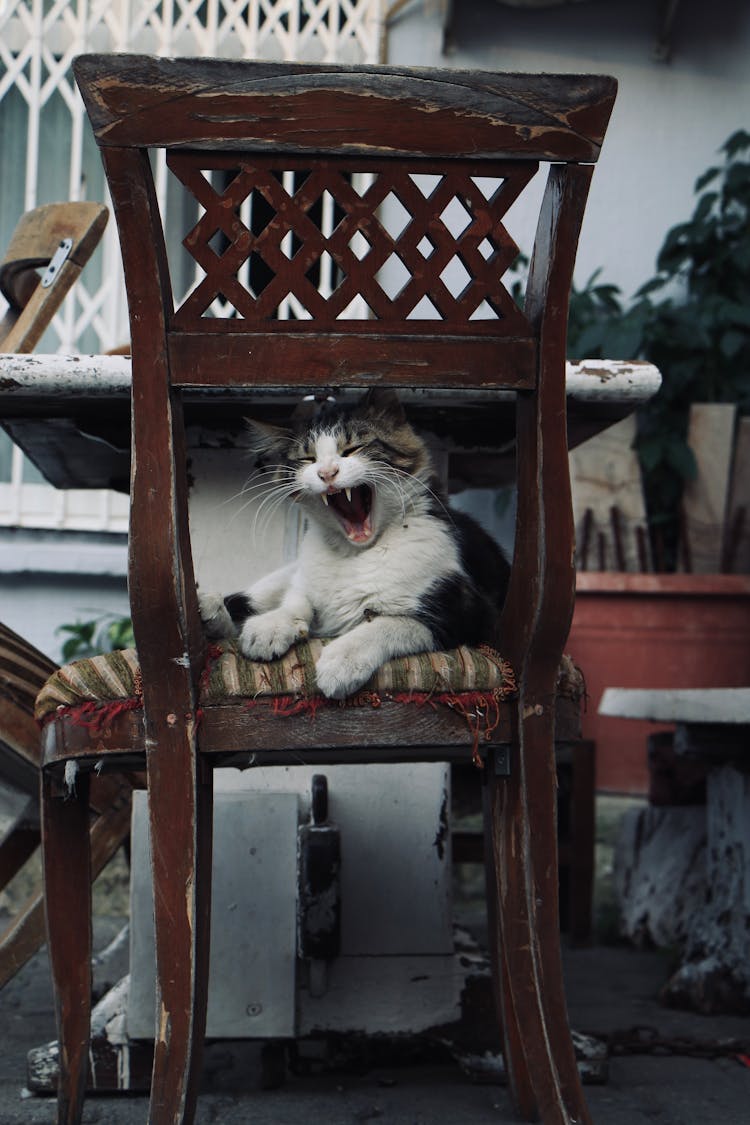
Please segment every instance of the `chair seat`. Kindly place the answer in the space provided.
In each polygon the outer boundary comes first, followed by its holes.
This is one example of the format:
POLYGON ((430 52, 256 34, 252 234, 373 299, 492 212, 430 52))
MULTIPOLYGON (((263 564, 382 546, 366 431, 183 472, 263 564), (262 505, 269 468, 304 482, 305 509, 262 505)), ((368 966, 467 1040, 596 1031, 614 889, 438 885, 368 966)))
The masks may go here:
MULTIPOLYGON (((314 639, 294 645, 282 658, 264 663, 244 659, 233 642, 209 645, 207 662, 198 693, 202 751, 225 756, 228 765, 257 764, 280 752, 305 755, 305 761, 357 761, 365 746, 382 746, 384 760, 463 758, 471 756, 481 765, 480 745, 510 741, 516 681, 510 664, 487 646, 421 653, 387 661, 361 690, 343 702, 320 696, 315 681, 315 660, 326 640, 314 639), (278 722, 294 716, 315 720, 314 748, 307 723, 278 722), (377 721, 363 725, 358 720, 362 707, 377 713, 377 721), (404 705, 411 705, 408 725, 404 720, 404 705)), ((44 727, 65 725, 65 738, 45 737, 44 763, 91 756, 91 731, 98 733, 96 754, 129 753, 142 751, 140 668, 135 650, 129 649, 77 661, 60 668, 47 681, 36 699, 36 718, 44 727)), ((564 739, 577 737, 580 702, 584 692, 583 676, 568 656, 563 658, 558 677, 557 706, 559 735, 564 739)))
MULTIPOLYGON (((297 713, 303 709, 316 710, 322 705, 340 706, 337 701, 326 700, 318 691, 315 679, 315 662, 327 640, 314 639, 294 645, 283 657, 265 663, 244 659, 233 642, 211 644, 200 690, 200 702, 203 706, 242 699, 248 704, 273 701, 276 712, 288 705, 297 713)), ((509 663, 491 649, 462 647, 446 652, 426 652, 394 659, 382 665, 371 679, 348 702, 374 703, 381 697, 391 698, 431 696, 442 702, 455 695, 471 693, 505 700, 516 691, 515 677, 509 663)), ((93 704, 115 714, 122 703, 137 705, 141 695, 139 659, 133 648, 72 662, 51 674, 36 700, 35 716, 41 723, 60 708, 78 708, 93 704)))

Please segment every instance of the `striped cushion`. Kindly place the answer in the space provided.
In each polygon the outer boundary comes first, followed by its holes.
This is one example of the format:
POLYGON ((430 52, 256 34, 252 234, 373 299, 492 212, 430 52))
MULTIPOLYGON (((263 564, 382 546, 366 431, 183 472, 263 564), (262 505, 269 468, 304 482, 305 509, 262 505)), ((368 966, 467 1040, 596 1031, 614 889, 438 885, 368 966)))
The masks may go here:
MULTIPOLYGON (((392 660, 383 665, 357 695, 368 693, 388 697, 416 694, 459 694, 464 692, 487 693, 501 699, 515 692, 515 680, 509 664, 490 649, 462 647, 449 651, 422 653, 392 660)), ((201 703, 208 705, 239 698, 255 699, 282 696, 309 700, 318 696, 314 664, 326 640, 314 639, 294 645, 282 658, 268 662, 253 662, 242 657, 232 641, 211 646, 208 664, 201 686, 201 703)), ((51 676, 36 699, 36 718, 41 721, 61 707, 74 708, 86 704, 136 700, 140 697, 140 671, 135 650, 130 649, 69 663, 51 676)))

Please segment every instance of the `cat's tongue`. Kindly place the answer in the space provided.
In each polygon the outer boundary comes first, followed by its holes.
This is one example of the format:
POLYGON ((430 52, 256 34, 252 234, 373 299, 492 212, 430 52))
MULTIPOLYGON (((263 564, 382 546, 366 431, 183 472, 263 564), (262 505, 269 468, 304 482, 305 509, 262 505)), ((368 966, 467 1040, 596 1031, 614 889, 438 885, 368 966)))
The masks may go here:
POLYGON ((371 505, 370 489, 365 486, 359 486, 352 489, 350 493, 351 499, 342 491, 328 494, 328 503, 341 522, 347 536, 352 542, 365 542, 372 536, 372 525, 370 517, 371 505))

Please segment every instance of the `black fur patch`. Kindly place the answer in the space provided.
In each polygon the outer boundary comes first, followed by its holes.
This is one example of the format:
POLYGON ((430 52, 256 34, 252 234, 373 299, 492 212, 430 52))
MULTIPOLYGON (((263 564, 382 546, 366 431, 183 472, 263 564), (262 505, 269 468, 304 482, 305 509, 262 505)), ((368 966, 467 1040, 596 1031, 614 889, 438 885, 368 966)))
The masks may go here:
POLYGON ((424 597, 415 616, 431 629, 437 649, 450 649, 461 644, 476 645, 481 643, 496 644, 498 639, 499 619, 507 590, 510 568, 508 561, 498 544, 470 517, 461 512, 451 511, 449 515, 454 525, 462 563, 465 574, 454 574, 436 581, 424 597))
POLYGON ((237 627, 241 626, 247 618, 254 615, 255 611, 250 600, 245 594, 235 593, 224 598, 224 605, 234 625, 237 627))

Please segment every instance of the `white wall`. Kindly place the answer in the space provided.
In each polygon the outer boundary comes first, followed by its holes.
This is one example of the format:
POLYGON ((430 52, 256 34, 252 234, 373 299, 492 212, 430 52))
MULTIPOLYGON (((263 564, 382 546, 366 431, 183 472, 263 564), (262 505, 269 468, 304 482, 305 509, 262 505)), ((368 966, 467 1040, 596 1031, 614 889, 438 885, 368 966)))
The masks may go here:
POLYGON ((441 54, 442 29, 439 4, 416 0, 390 26, 388 60, 393 63, 511 71, 608 73, 618 78, 621 87, 593 184, 578 256, 576 283, 581 286, 596 268, 603 266, 603 276, 629 295, 654 272, 656 256, 669 227, 690 217, 694 204, 693 185, 698 176, 718 159, 717 150, 734 130, 749 126, 750 88, 750 6, 743 0, 681 0, 673 30, 671 61, 660 62, 653 58, 664 4, 657 0, 602 0, 550 8, 516 9, 492 0, 454 0, 455 49, 448 56, 441 54))
POLYGON ((106 614, 125 616, 129 614, 126 584, 126 545, 124 536, 115 535, 0 529, 0 621, 24 637, 52 659, 59 660, 61 646, 65 638, 56 631, 60 625, 88 621, 106 614))

